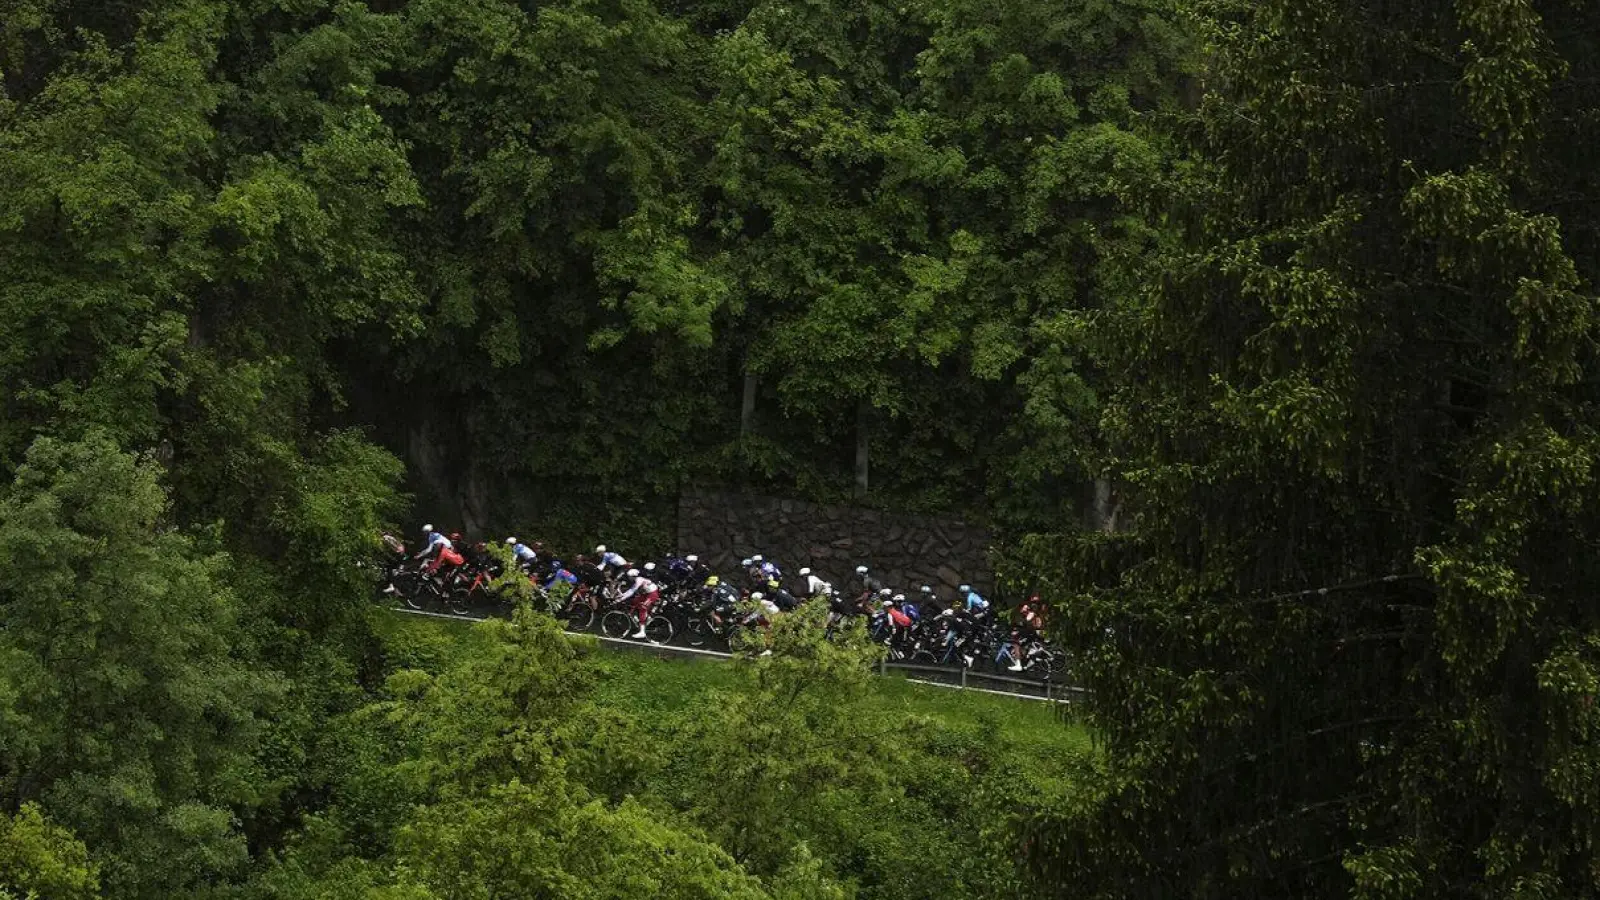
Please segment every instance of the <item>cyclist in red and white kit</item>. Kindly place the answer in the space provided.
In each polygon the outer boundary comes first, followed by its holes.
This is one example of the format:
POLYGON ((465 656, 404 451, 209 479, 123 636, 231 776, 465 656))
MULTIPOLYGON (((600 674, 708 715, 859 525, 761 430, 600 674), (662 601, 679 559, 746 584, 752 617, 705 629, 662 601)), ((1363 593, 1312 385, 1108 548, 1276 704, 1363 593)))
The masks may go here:
POLYGON ((632 608, 638 623, 638 631, 631 637, 642 640, 645 636, 645 623, 654 607, 660 598, 659 587, 655 582, 647 578, 637 569, 629 569, 626 574, 632 585, 618 598, 622 600, 632 600, 632 608))

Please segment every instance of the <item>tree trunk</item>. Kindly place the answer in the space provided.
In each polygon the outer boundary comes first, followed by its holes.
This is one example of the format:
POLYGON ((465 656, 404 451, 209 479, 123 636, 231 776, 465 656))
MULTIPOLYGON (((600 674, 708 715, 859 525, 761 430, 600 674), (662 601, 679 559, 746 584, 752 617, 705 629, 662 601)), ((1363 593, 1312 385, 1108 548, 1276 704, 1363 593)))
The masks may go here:
POLYGON ((1110 480, 1103 478, 1095 478, 1092 529, 1109 533, 1115 531, 1121 505, 1120 499, 1117 495, 1110 480))
POLYGON ((748 434, 752 427, 756 404, 759 381, 758 376, 751 372, 745 372, 740 425, 741 436, 748 434))
POLYGON ((484 532, 489 523, 490 511, 490 493, 478 467, 474 465, 469 465, 465 481, 460 492, 459 500, 463 533, 479 537, 486 539, 490 537, 484 532))
POLYGON ((855 487, 855 493, 858 498, 866 497, 869 487, 869 430, 870 404, 864 399, 858 403, 856 420, 855 487))

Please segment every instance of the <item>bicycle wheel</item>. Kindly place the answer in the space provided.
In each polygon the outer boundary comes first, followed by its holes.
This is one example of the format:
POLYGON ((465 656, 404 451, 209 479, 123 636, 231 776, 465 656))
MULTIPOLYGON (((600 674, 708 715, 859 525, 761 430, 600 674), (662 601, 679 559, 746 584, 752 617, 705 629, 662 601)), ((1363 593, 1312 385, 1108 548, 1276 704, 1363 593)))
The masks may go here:
POLYGON ((568 629, 577 632, 586 632, 594 625, 595 613, 586 602, 579 600, 569 605, 564 618, 568 629))
POLYGON ((634 621, 631 615, 619 610, 610 610, 601 618, 601 630, 606 636, 614 638, 623 638, 631 634, 635 627, 634 621))
POLYGON ((644 624, 645 637, 650 643, 659 645, 669 643, 676 632, 670 619, 664 616, 652 616, 644 624))
POLYGON ((467 616, 470 610, 471 593, 469 588, 463 585, 457 585, 449 590, 444 600, 446 609, 451 613, 458 616, 467 616))
POLYGON ((1028 669, 1031 673, 1046 680, 1052 680, 1061 674, 1065 667, 1066 660, 1062 651, 1046 649, 1037 653, 1034 659, 1030 661, 1028 669))
POLYGON ((711 625, 707 620, 701 617, 690 618, 685 627, 685 641, 688 646, 698 648, 703 647, 711 640, 711 625))

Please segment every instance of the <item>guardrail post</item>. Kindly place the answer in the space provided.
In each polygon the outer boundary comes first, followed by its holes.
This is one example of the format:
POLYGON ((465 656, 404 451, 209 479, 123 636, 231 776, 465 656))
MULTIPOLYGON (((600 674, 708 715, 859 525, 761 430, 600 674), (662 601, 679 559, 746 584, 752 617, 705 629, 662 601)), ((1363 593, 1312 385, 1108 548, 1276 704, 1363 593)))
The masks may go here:
POLYGON ((886 656, 880 656, 879 667, 879 673, 880 677, 886 676, 886 656))
POLYGON ((967 686, 967 668, 963 665, 960 669, 960 685, 964 690, 967 686))

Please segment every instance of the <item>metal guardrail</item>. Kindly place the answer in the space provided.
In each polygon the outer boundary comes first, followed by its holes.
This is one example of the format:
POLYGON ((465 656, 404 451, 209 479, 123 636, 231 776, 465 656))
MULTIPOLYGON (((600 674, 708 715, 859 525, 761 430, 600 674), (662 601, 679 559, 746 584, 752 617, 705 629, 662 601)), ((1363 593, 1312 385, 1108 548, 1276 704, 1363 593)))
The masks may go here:
MULTIPOLYGON (((960 669, 880 660, 877 668, 879 675, 887 677, 890 672, 901 673, 906 680, 929 686, 951 688, 1019 699, 1060 703, 1077 702, 1087 693, 1085 688, 960 669)), ((613 638, 588 632, 563 631, 568 635, 592 637, 604 645, 652 654, 659 657, 696 657, 726 660, 735 658, 729 653, 669 644, 658 644, 613 638)), ((457 622, 477 622, 490 617, 439 613, 398 607, 388 607, 392 612, 457 622)))

